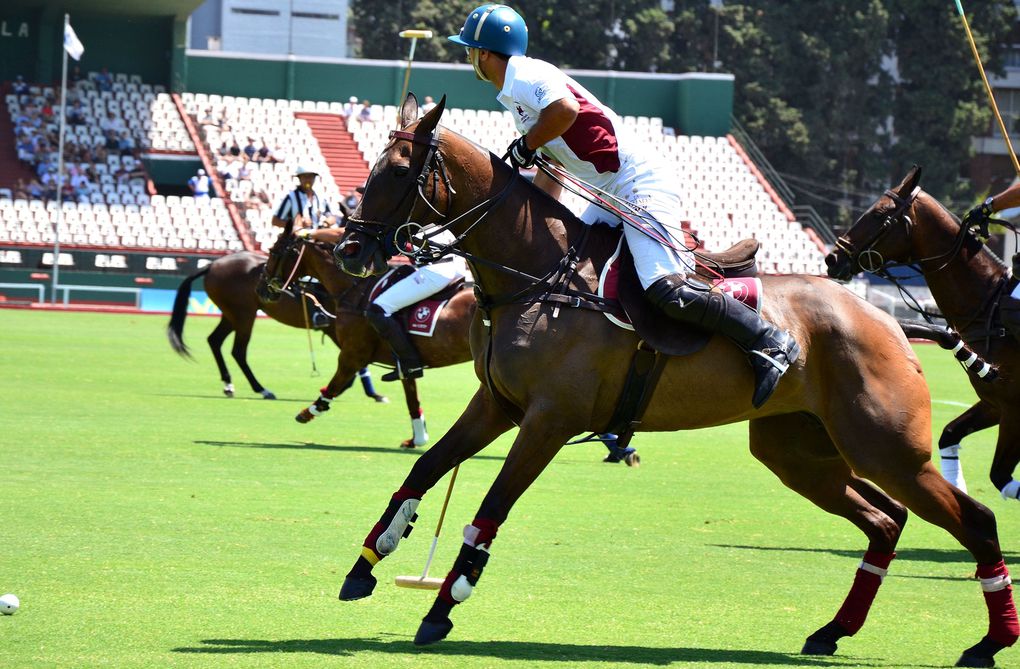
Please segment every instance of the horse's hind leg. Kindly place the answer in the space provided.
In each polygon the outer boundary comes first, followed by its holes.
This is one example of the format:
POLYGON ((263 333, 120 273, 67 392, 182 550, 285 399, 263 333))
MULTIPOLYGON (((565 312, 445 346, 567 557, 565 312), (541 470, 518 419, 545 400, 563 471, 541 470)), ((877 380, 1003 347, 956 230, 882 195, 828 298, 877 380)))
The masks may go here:
POLYGON ((360 599, 371 595, 376 583, 372 570, 377 563, 395 550, 400 540, 410 532, 410 524, 416 517, 415 511, 423 496, 449 471, 478 452, 514 425, 495 402, 485 387, 480 387, 461 416, 442 438, 418 458, 399 490, 393 494, 387 508, 364 541, 360 556, 346 577, 338 597, 344 601, 360 599))
POLYGON ((846 600, 832 621, 808 637, 801 653, 815 655, 832 655, 840 638, 854 635, 863 625, 888 567, 895 555, 895 547, 907 518, 907 509, 877 489, 854 475, 832 442, 823 426, 813 417, 806 414, 792 414, 753 420, 750 424, 750 442, 752 454, 778 476, 784 484, 826 511, 847 519, 867 536, 869 543, 846 600))
POLYGON ((991 511, 946 481, 931 462, 926 438, 922 444, 919 436, 912 444, 905 435, 916 434, 905 422, 907 414, 899 411, 895 418, 897 428, 880 434, 848 416, 846 425, 830 425, 834 433, 847 436, 837 444, 856 473, 873 481, 923 519, 946 530, 974 556, 989 617, 988 632, 979 643, 964 651, 957 666, 994 666, 994 655, 1003 648, 1013 645, 1020 636, 1020 625, 1013 599, 1009 576, 998 541, 995 518, 991 511), (889 442, 892 435, 901 442, 889 442))
POLYGON ((1012 477, 1020 459, 1020 433, 1013 417, 1006 415, 1000 423, 1000 428, 990 472, 991 481, 1000 492, 1003 498, 1007 500, 1020 500, 1020 483, 1012 477))
POLYGON ((972 434, 998 424, 999 420, 999 411, 992 405, 981 400, 945 426, 938 441, 940 457, 940 469, 945 479, 966 493, 967 489, 959 456, 962 440, 972 434))
POLYGON ((246 355, 252 331, 254 318, 252 322, 244 324, 236 329, 232 350, 232 355, 250 384, 254 392, 261 394, 266 399, 276 399, 276 395, 261 385, 254 375, 248 364, 246 355))
POLYGON ((215 360, 224 386, 223 393, 229 397, 234 397, 234 388, 232 382, 231 376, 225 362, 222 352, 222 346, 226 338, 233 330, 233 326, 225 319, 222 318, 213 331, 207 338, 207 341, 213 354, 215 360))
POLYGON ((401 380, 404 392, 406 404, 412 424, 412 437, 401 443, 401 447, 412 448, 428 444, 428 437, 424 412, 420 404, 416 383, 414 378, 401 380))

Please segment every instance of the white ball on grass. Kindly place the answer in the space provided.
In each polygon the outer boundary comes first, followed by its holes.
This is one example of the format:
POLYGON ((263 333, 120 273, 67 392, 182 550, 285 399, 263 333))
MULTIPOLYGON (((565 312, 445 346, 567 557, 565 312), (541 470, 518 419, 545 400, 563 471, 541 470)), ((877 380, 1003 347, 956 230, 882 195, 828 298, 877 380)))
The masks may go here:
POLYGON ((20 608, 20 600, 15 594, 5 594, 0 597, 0 612, 4 615, 12 615, 20 608))

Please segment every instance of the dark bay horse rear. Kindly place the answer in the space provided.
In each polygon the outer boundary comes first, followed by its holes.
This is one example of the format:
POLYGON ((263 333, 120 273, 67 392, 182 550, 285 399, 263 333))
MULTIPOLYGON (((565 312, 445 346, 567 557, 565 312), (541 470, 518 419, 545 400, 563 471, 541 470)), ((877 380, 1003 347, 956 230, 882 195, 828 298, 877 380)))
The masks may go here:
POLYGON ((830 276, 844 280, 862 271, 883 273, 891 265, 913 265, 922 273, 941 312, 949 324, 976 353, 999 368, 999 378, 990 384, 974 374, 967 374, 980 401, 946 426, 939 441, 943 457, 943 470, 951 482, 965 490, 964 478, 958 465, 959 447, 962 438, 981 429, 998 425, 999 433, 990 473, 991 481, 1006 499, 1020 499, 1020 483, 1013 479, 1020 455, 1020 343, 1003 328, 998 316, 998 299, 1011 287, 1009 270, 998 257, 936 200, 918 187, 921 171, 915 167, 903 181, 872 205, 840 239, 835 250, 826 259, 830 276))
MULTIPOLYGON (((247 350, 259 308, 275 320, 289 326, 303 329, 307 328, 306 313, 298 297, 291 291, 273 303, 261 301, 255 291, 266 264, 266 256, 248 252, 239 252, 218 258, 205 267, 186 278, 178 288, 167 332, 171 347, 182 356, 188 356, 188 349, 183 340, 183 331, 193 282, 204 277, 205 292, 221 312, 220 321, 207 340, 217 364, 224 387, 223 391, 229 398, 234 395, 235 389, 222 353, 223 343, 231 333, 235 333, 231 353, 254 391, 269 399, 275 399, 275 395, 257 380, 247 361, 247 350)), ((384 396, 368 392, 366 386, 366 394, 378 401, 386 401, 384 396)), ((323 333, 336 343, 336 336, 331 327, 323 333)))
MULTIPOLYGON (((465 532, 461 551, 414 639, 423 646, 441 640, 452 630, 450 611, 471 595, 511 508, 573 435, 605 430, 618 400, 639 335, 612 325, 601 312, 569 306, 594 291, 598 272, 615 247, 618 235, 603 228, 586 229, 575 216, 488 152, 439 124, 443 102, 419 120, 416 100, 410 95, 401 109, 404 130, 395 132, 374 167, 361 202, 336 253, 345 270, 362 276, 385 268, 385 249, 407 232, 406 223, 443 224, 460 237, 455 250, 469 259, 480 292, 480 314, 470 331, 479 388, 458 421, 415 465, 371 532, 341 591, 341 599, 358 599, 373 592, 373 566, 397 547, 421 499, 447 471, 517 425, 520 429, 502 468, 465 532), (576 270, 560 285, 565 256, 580 248, 576 270)), ((649 431, 673 431, 749 421, 750 452, 791 488, 825 511, 843 517, 865 534, 868 544, 845 602, 831 620, 807 638, 804 654, 833 654, 839 639, 858 632, 890 564, 909 510, 950 533, 976 559, 989 615, 987 635, 959 658, 964 666, 990 666, 996 652, 1016 642, 1020 629, 991 511, 945 481, 930 460, 930 398, 920 365, 896 321, 835 283, 815 277, 764 277, 764 317, 793 333, 803 350, 769 401, 756 411, 751 405, 753 377, 742 351, 717 336, 697 353, 669 359, 639 429, 649 431)), ((667 524, 670 502, 663 500, 663 522, 667 524)))

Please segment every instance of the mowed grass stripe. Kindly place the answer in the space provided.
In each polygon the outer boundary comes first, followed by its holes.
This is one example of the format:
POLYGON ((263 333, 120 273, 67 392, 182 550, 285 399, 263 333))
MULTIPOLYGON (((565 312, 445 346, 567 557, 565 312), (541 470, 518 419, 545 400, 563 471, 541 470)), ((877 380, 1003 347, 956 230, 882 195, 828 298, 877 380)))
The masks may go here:
MULTIPOLYGON (((165 317, 2 310, 0 314, 0 591, 19 594, 23 610, 0 620, 0 650, 9 666, 110 667, 396 667, 859 666, 945 666, 984 633, 986 615, 970 557, 946 534, 913 516, 867 626, 830 660, 798 657, 804 637, 831 618, 843 599, 866 543, 860 532, 789 491, 748 454, 745 425, 673 434, 639 434, 635 441, 646 465, 636 470, 603 463, 599 445, 568 446, 517 505, 493 546, 493 556, 474 597, 455 611, 451 639, 422 653, 409 642, 434 595, 392 587, 393 575, 421 573, 447 481, 422 504, 416 530, 376 571, 381 583, 370 600, 340 604, 335 595, 364 538, 417 456, 395 446, 411 432, 398 385, 377 382, 392 404, 374 404, 355 386, 309 426, 292 419, 326 381, 311 377, 305 334, 265 320, 258 321, 249 354, 254 371, 282 399, 266 402, 252 392, 230 359, 238 397, 226 400, 205 341, 216 319, 190 317, 184 334, 198 362, 178 358, 165 342, 165 317)), ((458 551, 460 530, 472 517, 512 442, 508 434, 461 468, 432 575, 445 575, 458 551)), ((1007 559, 1020 563, 1018 504, 1004 502, 986 479, 996 432, 992 429, 965 442, 964 461, 972 494, 995 510, 1007 559)), ((452 423, 478 385, 469 365, 429 372, 420 387, 433 444, 452 423)), ((973 392, 948 354, 928 345, 918 347, 932 390, 936 431, 974 401, 973 392)), ((316 339, 318 366, 330 375, 335 352, 316 339)), ((1000 663, 1008 664, 1017 651, 1001 652, 1000 663)))

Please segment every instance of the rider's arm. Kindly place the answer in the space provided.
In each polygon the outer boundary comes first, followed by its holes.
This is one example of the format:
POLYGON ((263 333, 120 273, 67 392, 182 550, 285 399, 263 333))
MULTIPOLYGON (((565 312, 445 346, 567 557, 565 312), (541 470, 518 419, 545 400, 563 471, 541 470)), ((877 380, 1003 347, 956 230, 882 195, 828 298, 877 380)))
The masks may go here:
POLYGON ((540 170, 536 172, 534 179, 534 184, 554 198, 558 200, 562 192, 562 186, 557 182, 540 170))
POLYGON ((541 110, 536 124, 528 130, 526 135, 528 148, 537 149, 553 139, 559 137, 571 127, 578 116, 580 105, 573 97, 558 99, 541 110))
POLYGON ((1000 211, 1020 206, 1020 183, 1011 186, 1002 192, 992 198, 991 206, 993 211, 1000 211))
POLYGON ((287 222, 281 219, 276 216, 273 216, 271 223, 274 227, 284 228, 287 222))

